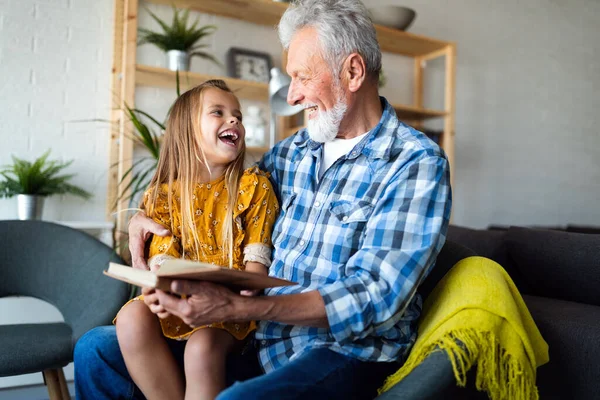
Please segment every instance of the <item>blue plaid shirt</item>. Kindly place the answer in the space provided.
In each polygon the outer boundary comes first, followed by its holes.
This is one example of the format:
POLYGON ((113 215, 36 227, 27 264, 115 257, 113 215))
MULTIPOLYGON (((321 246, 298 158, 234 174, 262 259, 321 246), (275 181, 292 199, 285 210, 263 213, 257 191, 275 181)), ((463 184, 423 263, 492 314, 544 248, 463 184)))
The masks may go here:
POLYGON ((336 352, 367 361, 392 361, 404 358, 416 338, 416 321, 421 311, 421 299, 416 290, 433 266, 437 255, 444 242, 451 208, 451 195, 448 162, 442 150, 423 134, 399 121, 393 109, 385 99, 381 98, 384 110, 380 123, 356 145, 351 152, 337 160, 319 180, 318 172, 321 162, 323 145, 310 139, 305 129, 279 143, 262 158, 260 167, 271 174, 273 186, 280 197, 281 213, 275 224, 273 234, 274 252, 270 275, 298 282, 297 286, 267 289, 265 295, 281 295, 318 290, 324 301, 330 328, 287 325, 270 321, 260 321, 255 335, 259 345, 259 357, 265 372, 277 369, 310 349, 326 347, 336 352))

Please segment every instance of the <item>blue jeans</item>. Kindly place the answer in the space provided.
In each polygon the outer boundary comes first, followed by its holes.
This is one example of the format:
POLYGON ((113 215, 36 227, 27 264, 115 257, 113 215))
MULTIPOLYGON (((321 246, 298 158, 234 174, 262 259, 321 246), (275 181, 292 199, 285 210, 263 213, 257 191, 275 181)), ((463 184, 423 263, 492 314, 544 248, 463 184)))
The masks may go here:
MULTIPOLYGON (((376 390, 382 384, 385 377, 399 368, 398 363, 383 363, 365 362, 336 353, 327 349, 314 349, 295 359, 287 365, 268 374, 263 374, 255 354, 234 355, 227 360, 227 380, 234 384, 217 396, 219 400, 228 400, 241 399, 245 400, 280 399, 325 399, 329 400, 372 399, 376 396, 376 390)), ((115 328, 111 326, 94 328, 82 336, 76 344, 74 356, 75 366, 75 385, 77 400, 102 399, 143 399, 142 394, 133 383, 128 373, 119 349, 115 328)), ((170 341, 171 348, 182 365, 185 342, 170 341)))

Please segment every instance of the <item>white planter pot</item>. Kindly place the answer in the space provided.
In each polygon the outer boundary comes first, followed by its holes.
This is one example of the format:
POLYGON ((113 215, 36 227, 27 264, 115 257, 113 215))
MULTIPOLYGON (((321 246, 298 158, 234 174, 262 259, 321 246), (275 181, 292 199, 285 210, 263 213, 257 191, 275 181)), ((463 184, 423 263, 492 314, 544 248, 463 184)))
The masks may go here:
POLYGON ((21 220, 40 220, 42 216, 42 213, 44 201, 44 196, 28 195, 21 194, 17 196, 18 218, 21 220))
POLYGON ((190 57, 188 53, 183 51, 177 50, 171 50, 166 53, 167 55, 167 68, 173 71, 189 71, 190 57))

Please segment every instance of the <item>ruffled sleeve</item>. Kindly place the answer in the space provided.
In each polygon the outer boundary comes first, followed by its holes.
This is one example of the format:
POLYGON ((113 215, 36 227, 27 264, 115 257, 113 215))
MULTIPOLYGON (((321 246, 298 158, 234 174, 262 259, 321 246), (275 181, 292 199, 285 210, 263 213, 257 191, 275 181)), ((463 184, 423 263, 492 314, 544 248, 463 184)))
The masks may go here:
POLYGON ((265 173, 254 167, 246 170, 240 181, 240 186, 238 206, 238 216, 234 211, 234 217, 239 216, 241 219, 242 230, 244 231, 244 238, 242 243, 244 256, 243 262, 252 261, 259 262, 268 267, 271 263, 271 255, 272 251, 271 242, 271 237, 273 226, 279 212, 279 205, 277 199, 270 182, 265 173))
MULTIPOLYGON (((173 258, 181 258, 181 246, 179 238, 173 235, 163 237, 154 235, 150 244, 148 265, 152 269, 161 265, 166 259, 173 258)), ((169 212, 167 192, 161 189, 157 197, 153 212, 151 217, 155 221, 171 231, 173 231, 173 227, 179 223, 179 213, 176 207, 173 213, 173 218, 176 220, 174 225, 169 212)), ((148 202, 151 201, 151 188, 144 195, 144 207, 148 211, 148 202)))

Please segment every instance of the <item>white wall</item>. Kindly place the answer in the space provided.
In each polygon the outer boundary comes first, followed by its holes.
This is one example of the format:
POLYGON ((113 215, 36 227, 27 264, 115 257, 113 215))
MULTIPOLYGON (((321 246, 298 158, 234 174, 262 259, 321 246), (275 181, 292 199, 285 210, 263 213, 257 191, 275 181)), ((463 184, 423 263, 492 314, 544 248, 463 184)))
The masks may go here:
MULTIPOLYGON (((67 172, 78 174, 72 182, 95 194, 92 200, 86 201, 70 196, 48 198, 44 211, 44 219, 65 220, 105 220, 108 153, 108 125, 104 123, 76 123, 72 121, 88 119, 108 119, 110 107, 110 72, 112 57, 112 1, 52 0, 0 0, 0 125, 0 165, 9 164, 11 155, 32 160, 51 147, 53 159, 75 160, 67 172)), ((0 200, 0 219, 16 218, 16 200, 0 200)))
MULTIPOLYGON (((593 0, 558 1, 554 0, 506 0, 501 2, 490 0, 441 1, 436 0, 404 0, 393 2, 414 8, 419 14, 409 31, 457 42, 456 135, 456 154, 453 223, 476 227, 484 227, 490 224, 517 225, 558 225, 573 224, 600 225, 600 209, 597 205, 600 194, 600 98, 598 94, 600 87, 600 2, 593 0)), ((440 72, 436 65, 431 65, 432 73, 440 72)), ((369 0, 369 4, 392 2, 369 0)))

